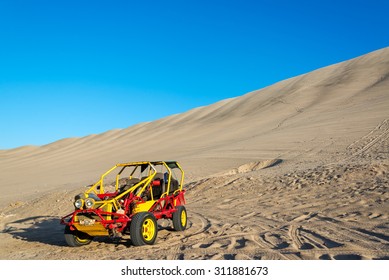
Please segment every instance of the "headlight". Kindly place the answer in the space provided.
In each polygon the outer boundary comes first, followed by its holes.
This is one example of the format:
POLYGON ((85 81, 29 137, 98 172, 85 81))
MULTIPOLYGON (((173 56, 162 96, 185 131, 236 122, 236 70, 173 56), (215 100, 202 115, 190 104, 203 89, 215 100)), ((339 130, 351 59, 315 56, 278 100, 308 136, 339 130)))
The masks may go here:
POLYGON ((77 199, 74 203, 75 208, 77 209, 81 209, 83 207, 84 203, 83 199, 77 199))
POLYGON ((85 207, 88 209, 92 208, 94 206, 95 202, 96 201, 92 198, 87 198, 85 201, 85 207))

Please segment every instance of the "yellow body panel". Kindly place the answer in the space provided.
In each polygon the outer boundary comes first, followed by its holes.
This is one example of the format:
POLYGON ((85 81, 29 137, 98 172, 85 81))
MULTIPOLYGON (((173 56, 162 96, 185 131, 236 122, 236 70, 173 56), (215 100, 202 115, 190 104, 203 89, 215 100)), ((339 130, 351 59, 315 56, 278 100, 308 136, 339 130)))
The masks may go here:
MULTIPOLYGON (((112 212, 113 208, 113 203, 110 203, 109 202, 105 203, 102 207, 102 210, 106 212, 112 212)), ((107 220, 111 220, 111 215, 106 215, 104 218, 107 220)))
POLYGON ((133 213, 135 213, 149 211, 150 208, 154 205, 155 201, 153 200, 149 201, 147 201, 143 203, 137 204, 134 210, 133 209, 133 213))
POLYGON ((91 225, 82 225, 78 223, 75 223, 74 226, 76 229, 87 234, 91 236, 107 236, 109 235, 108 231, 101 223, 97 222, 95 224, 91 225))

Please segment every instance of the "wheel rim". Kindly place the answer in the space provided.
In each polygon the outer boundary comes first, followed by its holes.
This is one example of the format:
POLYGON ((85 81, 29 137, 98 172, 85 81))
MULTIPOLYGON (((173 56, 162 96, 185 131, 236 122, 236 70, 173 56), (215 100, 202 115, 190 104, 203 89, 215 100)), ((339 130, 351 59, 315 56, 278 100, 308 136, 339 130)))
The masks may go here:
POLYGON ((89 239, 87 238, 81 238, 77 236, 75 236, 76 241, 80 243, 85 243, 89 241, 89 239))
POLYGON ((187 212, 183 211, 181 213, 181 222, 182 226, 185 226, 186 224, 187 218, 186 213, 187 212))
POLYGON ((152 219, 148 218, 149 219, 145 219, 142 225, 142 233, 144 240, 149 241, 151 241, 153 238, 155 234, 155 227, 154 223, 152 219))

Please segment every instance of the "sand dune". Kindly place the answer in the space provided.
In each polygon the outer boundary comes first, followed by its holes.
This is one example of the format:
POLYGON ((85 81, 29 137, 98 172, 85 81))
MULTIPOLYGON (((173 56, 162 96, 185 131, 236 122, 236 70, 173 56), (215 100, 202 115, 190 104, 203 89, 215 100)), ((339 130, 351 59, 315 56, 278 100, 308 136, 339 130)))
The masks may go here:
POLYGON ((167 259, 389 259, 388 211, 389 159, 389 47, 354 59, 326 67, 247 94, 156 121, 86 137, 64 139, 41 147, 29 146, 0 151, 0 186, 2 193, 0 200, 1 259, 15 259, 142 258, 167 259), (169 231, 169 221, 161 222, 158 244, 140 250, 132 247, 129 238, 115 245, 104 239, 92 244, 89 251, 80 256, 76 249, 66 247, 58 217, 71 211, 72 197, 118 161, 173 159, 180 161, 188 175, 186 187, 190 222, 188 230, 180 233, 169 231))
POLYGON ((257 171, 263 169, 272 167, 283 162, 282 161, 281 159, 272 159, 270 160, 264 160, 256 162, 250 162, 242 165, 238 167, 227 171, 228 172, 224 172, 220 175, 232 175, 257 171))

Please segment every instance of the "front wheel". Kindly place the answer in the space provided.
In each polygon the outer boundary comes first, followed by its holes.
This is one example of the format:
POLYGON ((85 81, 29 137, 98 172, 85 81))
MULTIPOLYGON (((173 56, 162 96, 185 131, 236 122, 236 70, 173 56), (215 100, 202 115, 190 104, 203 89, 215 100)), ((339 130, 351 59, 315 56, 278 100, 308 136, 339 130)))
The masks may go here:
POLYGON ((72 247, 77 247, 90 244, 93 239, 93 237, 85 233, 81 232, 77 230, 71 230, 69 226, 66 226, 64 232, 65 239, 67 244, 72 247))
POLYGON ((158 229, 157 223, 156 219, 152 213, 148 212, 141 212, 134 215, 130 225, 130 234, 133 245, 138 246, 146 245, 150 245, 154 244, 157 237, 158 229))
POLYGON ((173 223, 173 228, 177 231, 182 231, 186 229, 187 223, 187 214, 186 209, 185 207, 180 205, 179 207, 178 205, 176 209, 177 211, 173 213, 172 217, 173 223))

